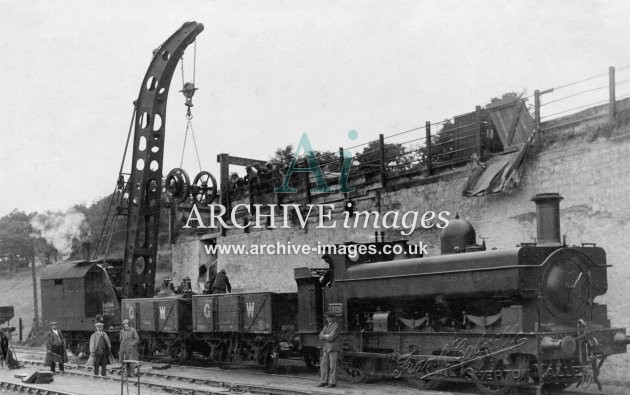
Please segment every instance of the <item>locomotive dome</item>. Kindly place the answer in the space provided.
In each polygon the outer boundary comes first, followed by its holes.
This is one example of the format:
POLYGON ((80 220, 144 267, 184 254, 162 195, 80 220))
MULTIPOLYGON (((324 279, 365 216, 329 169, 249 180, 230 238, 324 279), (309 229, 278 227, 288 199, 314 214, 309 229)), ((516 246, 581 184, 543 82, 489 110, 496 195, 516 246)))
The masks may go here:
POLYGON ((449 223, 447 227, 443 229, 440 235, 441 247, 441 254, 451 254, 465 251, 467 246, 475 245, 476 241, 476 233, 474 228, 470 222, 466 220, 460 219, 458 213, 454 220, 449 221, 449 223))

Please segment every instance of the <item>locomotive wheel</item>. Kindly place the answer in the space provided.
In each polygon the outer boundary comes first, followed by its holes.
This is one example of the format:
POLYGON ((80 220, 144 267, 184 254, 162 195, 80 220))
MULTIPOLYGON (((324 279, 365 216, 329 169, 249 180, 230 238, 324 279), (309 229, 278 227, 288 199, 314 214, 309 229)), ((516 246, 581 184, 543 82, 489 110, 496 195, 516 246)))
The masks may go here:
POLYGON ((561 391, 567 388, 573 384, 575 383, 573 382, 562 382, 558 383, 547 383, 543 384, 542 389, 544 391, 561 391))
POLYGON ((206 171, 202 171, 195 176, 191 189, 194 203, 211 204, 217 196, 217 183, 215 177, 210 173, 206 171))
MULTIPOLYGON (((520 354, 514 355, 504 358, 495 358, 490 356, 484 360, 484 370, 497 371, 527 371, 528 361, 526 355, 520 354)), ((516 383, 513 379, 509 378, 507 379, 499 380, 494 384, 490 384, 479 382, 476 383, 477 388, 485 395, 500 395, 518 393, 518 387, 515 387, 508 385, 516 383)), ((518 380, 526 381, 528 377, 524 376, 518 380)))
POLYGON ((367 382, 369 378, 367 374, 361 369, 361 360, 356 358, 349 360, 345 359, 341 361, 339 371, 341 373, 340 376, 345 380, 354 383, 362 383, 367 382))
POLYGON ((319 371, 321 357, 320 356, 319 349, 313 348, 308 348, 304 350, 303 356, 305 364, 308 370, 315 372, 319 371))
MULTIPOLYGON (((443 382, 438 380, 432 380, 421 377, 426 377, 432 373, 438 371, 444 367, 444 366, 437 361, 432 361, 428 367, 427 365, 427 370, 423 370, 420 372, 415 372, 411 375, 406 376, 406 379, 411 385, 420 390, 432 390, 436 389, 441 386, 443 382)), ((436 376, 440 373, 434 373, 434 376, 436 376)))
POLYGON ((422 379, 416 376, 412 375, 406 377, 407 380, 411 385, 420 390, 434 390, 438 388, 442 383, 441 381, 435 380, 422 379))
POLYGON ((263 371, 268 374, 273 373, 276 369, 278 365, 279 355, 278 349, 278 345, 271 345, 266 348, 265 354, 265 358, 263 371))

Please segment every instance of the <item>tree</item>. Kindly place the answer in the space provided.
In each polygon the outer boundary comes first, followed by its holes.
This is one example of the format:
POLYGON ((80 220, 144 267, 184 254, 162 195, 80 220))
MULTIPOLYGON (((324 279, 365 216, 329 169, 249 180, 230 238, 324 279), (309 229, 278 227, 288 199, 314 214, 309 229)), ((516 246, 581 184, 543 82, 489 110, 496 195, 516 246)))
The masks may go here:
MULTIPOLYGON (((338 172, 341 168, 341 161, 338 152, 328 151, 322 151, 314 150, 315 155, 320 166, 322 167, 326 167, 329 172, 338 172)), ((274 155, 271 157, 270 162, 277 165, 280 170, 288 168, 295 153, 294 146, 292 145, 288 145, 284 148, 280 148, 276 149, 274 155)))
MULTIPOLYGON (((356 155, 356 160, 358 163, 359 173, 367 176, 376 174, 380 171, 381 149, 379 140, 373 140, 363 150, 362 152, 356 155)), ((411 159, 403 145, 396 143, 385 143, 384 148, 385 166, 394 167, 398 167, 405 166, 411 159)))
POLYGON ((31 239, 31 234, 32 230, 30 226, 30 220, 34 214, 28 214, 14 209, 9 215, 0 218, 0 255, 10 255, 14 256, 19 255, 26 257, 30 259, 33 255, 33 243, 31 239))

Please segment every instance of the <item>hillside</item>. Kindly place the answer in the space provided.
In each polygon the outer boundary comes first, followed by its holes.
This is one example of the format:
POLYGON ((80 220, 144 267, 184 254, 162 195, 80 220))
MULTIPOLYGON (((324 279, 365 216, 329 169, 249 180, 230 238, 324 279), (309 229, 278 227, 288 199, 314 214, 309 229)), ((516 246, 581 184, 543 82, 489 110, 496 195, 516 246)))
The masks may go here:
MULTIPOLYGON (((25 340, 28 335, 32 326, 34 314, 32 280, 30 268, 22 268, 11 277, 4 275, 0 276, 0 287, 3 291, 0 300, 0 305, 14 305, 15 317, 10 321, 10 325, 16 327, 16 334, 13 341, 18 341, 17 333, 18 323, 18 318, 22 317, 24 328, 23 335, 25 340)), ((41 297, 38 279, 38 297, 41 297)), ((43 268, 40 266, 36 268, 38 272, 43 268)))

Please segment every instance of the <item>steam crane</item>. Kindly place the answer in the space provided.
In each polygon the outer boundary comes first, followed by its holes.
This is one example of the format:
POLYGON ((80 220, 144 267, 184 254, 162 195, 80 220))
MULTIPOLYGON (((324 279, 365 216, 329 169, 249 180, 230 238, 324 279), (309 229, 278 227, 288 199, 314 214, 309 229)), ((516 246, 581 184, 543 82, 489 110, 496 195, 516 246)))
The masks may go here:
MULTIPOLYGON (((173 73, 185 50, 205 28, 201 23, 187 22, 154 51, 153 58, 143 80, 135 107, 135 130, 133 140, 132 168, 127 187, 129 192, 127 217, 126 238, 122 278, 122 298, 152 297, 154 292, 155 274, 158 246, 162 185, 162 172, 167 99, 173 73)), ((187 94, 187 105, 194 92, 194 86, 188 85, 187 94)))
MULTIPOLYGON (((138 98, 134 103, 135 107, 125 150, 126 154, 134 126, 132 164, 130 173, 122 173, 124 161, 123 157, 116 189, 110 202, 110 210, 116 196, 120 197, 120 204, 112 218, 109 211, 103 225, 94 257, 99 256, 99 246, 106 247, 103 259, 90 259, 88 247, 84 259, 48 266, 41 276, 43 322, 58 321, 64 332, 69 349, 75 353, 87 351, 94 320, 103 320, 107 331, 116 331, 121 322, 121 299, 153 298, 163 187, 162 174, 167 98, 173 74, 185 50, 204 29, 202 23, 188 22, 183 25, 153 52, 152 60, 142 82, 138 98), (127 215, 126 236, 123 261, 107 257, 113 233, 112 224, 119 215, 127 215), (101 244, 105 233, 109 233, 109 242, 101 244)), ((186 201, 211 203, 216 196, 216 181, 210 173, 201 171, 191 184, 185 170, 175 168, 166 179, 166 190, 169 200, 177 204, 186 201)), ((185 83, 182 92, 186 98, 188 127, 192 128, 192 97, 196 90, 193 82, 185 83)))

